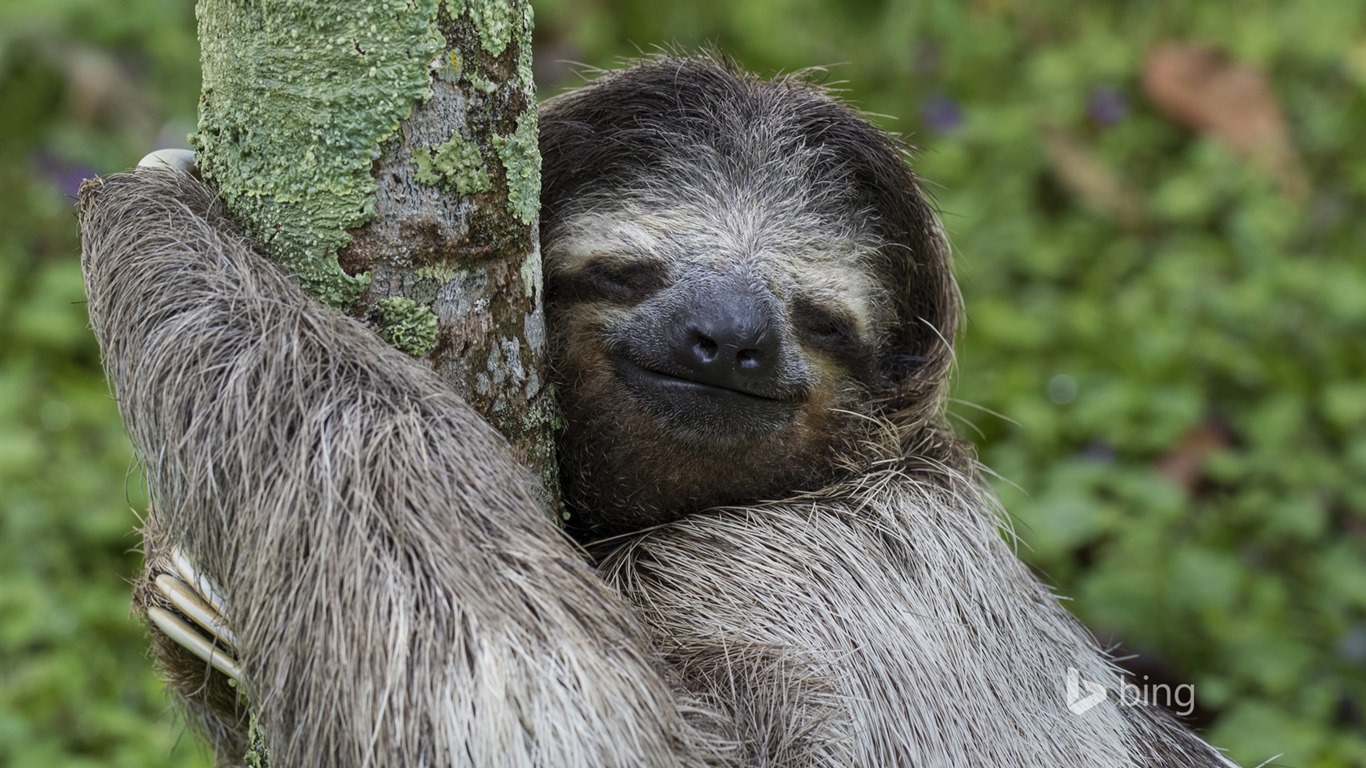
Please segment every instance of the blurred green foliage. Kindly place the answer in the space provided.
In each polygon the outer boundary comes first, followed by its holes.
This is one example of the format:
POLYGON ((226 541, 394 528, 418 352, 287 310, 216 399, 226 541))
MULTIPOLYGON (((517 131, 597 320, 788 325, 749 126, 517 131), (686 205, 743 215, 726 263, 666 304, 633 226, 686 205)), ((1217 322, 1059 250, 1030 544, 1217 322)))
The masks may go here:
MULTIPOLYGON (((925 148, 914 164, 935 190, 957 251, 968 313, 953 411, 979 445, 1031 561, 1100 637, 1141 655, 1125 664, 1156 682, 1194 683, 1207 736, 1249 766, 1283 752, 1278 766, 1366 766, 1366 173, 1366 1, 1196 3, 812 0, 649 2, 642 0, 547 0, 538 3, 538 75, 550 87, 577 82, 561 59, 604 66, 662 44, 715 45, 757 71, 789 71, 823 63, 849 98, 925 148), (1177 126, 1143 96, 1144 53, 1163 40, 1199 41, 1265 71, 1289 121, 1312 191, 1300 200, 1218 140, 1177 126), (1118 207, 1075 185, 1049 136, 1060 136, 1130 202, 1118 207)), ((145 655, 142 629, 129 617, 127 583, 139 564, 133 527, 146 500, 85 324, 71 196, 79 176, 127 168, 149 147, 182 144, 192 122, 199 75, 190 6, 180 0, 10 0, 0 8, 0 233, 0 393, 0 765, 207 765, 171 715, 145 655)))
POLYGON ((0 4, 0 192, 0 565, 0 766, 189 766, 210 764, 192 738, 185 738, 151 669, 143 629, 131 618, 128 580, 140 565, 135 512, 146 505, 131 452, 98 365, 98 351, 86 324, 72 196, 81 176, 127 168, 153 142, 171 114, 181 115, 180 144, 197 98, 198 68, 191 7, 177 0, 108 3, 95 0, 22 0, 0 4))

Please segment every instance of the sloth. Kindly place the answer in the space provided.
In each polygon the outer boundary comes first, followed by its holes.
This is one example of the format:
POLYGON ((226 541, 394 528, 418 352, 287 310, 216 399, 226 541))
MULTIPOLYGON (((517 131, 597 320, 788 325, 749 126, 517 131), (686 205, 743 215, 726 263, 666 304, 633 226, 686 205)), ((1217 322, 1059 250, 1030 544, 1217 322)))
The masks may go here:
POLYGON ((83 255, 93 328, 158 508, 145 530, 149 572, 139 588, 163 672, 226 763, 248 749, 245 691, 275 765, 742 766, 1234 766, 1158 706, 1117 696, 1126 679, 1088 632, 1020 561, 970 448, 948 428, 944 408, 960 306, 944 231, 899 141, 802 76, 763 80, 714 57, 661 56, 603 76, 542 106, 540 121, 544 163, 541 225, 552 368, 565 418, 558 446, 571 531, 554 527, 502 437, 421 365, 386 347, 357 322, 315 305, 243 240, 212 191, 187 174, 145 169, 89 184, 82 194, 83 255))

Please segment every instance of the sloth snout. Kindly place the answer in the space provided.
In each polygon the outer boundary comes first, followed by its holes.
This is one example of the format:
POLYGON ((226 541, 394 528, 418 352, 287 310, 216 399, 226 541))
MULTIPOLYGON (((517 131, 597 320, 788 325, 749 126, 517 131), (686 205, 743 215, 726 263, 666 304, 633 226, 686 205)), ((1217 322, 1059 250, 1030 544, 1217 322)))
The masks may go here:
POLYGON ((781 342, 778 335, 770 332, 772 321, 771 310, 752 292, 738 286, 724 288, 699 297, 679 317, 670 355, 674 364, 696 381, 739 391, 771 390, 780 372, 781 342))

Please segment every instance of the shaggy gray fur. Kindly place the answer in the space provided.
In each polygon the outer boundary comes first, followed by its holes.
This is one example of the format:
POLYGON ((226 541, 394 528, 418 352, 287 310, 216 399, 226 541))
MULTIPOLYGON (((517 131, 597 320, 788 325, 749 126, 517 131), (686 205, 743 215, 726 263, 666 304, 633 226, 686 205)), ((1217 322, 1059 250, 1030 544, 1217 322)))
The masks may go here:
MULTIPOLYGON (((500 436, 422 366, 378 341, 364 326, 317 305, 234 234, 212 192, 183 174, 142 170, 90 184, 82 192, 84 258, 92 322, 128 430, 145 463, 156 510, 152 539, 168 536, 225 589, 250 699, 263 716, 274 766, 509 766, 704 765, 714 760, 712 745, 693 728, 658 670, 634 612, 604 585, 533 501, 527 477, 500 436)), ((214 722, 215 733, 240 731, 240 723, 214 722)))
POLYGON ((620 530, 623 520, 664 525, 612 541, 598 571, 639 609, 689 689, 719 710, 752 763, 777 766, 1226 766, 1229 762, 1156 707, 1120 706, 1115 695, 1120 673, 1080 625, 1014 555, 970 452, 947 428, 943 410, 959 307, 947 241, 899 143, 801 77, 765 81, 714 60, 665 58, 613 73, 546 105, 541 119, 544 162, 543 232, 551 345, 568 417, 561 472, 583 529, 620 530), (816 379, 809 408, 794 426, 741 449, 674 440, 607 374, 625 336, 660 337, 651 328, 718 275, 752 282, 787 308, 773 333, 799 348, 816 379), (669 279, 625 299, 576 290, 575 275, 606 259, 614 265, 664 262, 669 279), (1111 690, 1106 701, 1078 715, 1067 707, 1068 669, 1111 690), (808 314, 823 308, 852 318, 838 345, 801 330, 808 314))
MULTIPOLYGON (((173 541, 225 588, 252 705, 263 712, 274 765, 812 766, 1232 766, 1162 710, 1116 702, 1117 670, 1086 631, 1017 559, 969 452, 947 429, 942 410, 959 305, 943 231, 895 141, 819 89, 793 78, 767 83, 712 60, 662 58, 613 74, 548 105, 541 121, 546 180, 543 219, 553 357, 568 406, 565 477, 583 533, 627 531, 591 547, 602 556, 595 575, 534 506, 525 475, 496 434, 417 363, 385 348, 355 323, 311 306, 285 278, 245 248, 207 189, 185 177, 150 171, 111 178, 84 191, 82 221, 91 315, 129 431, 145 459, 158 510, 148 530, 151 569, 173 541), (644 329, 679 301, 673 287, 718 274, 748 278, 783 305, 781 335, 799 347, 808 406, 779 443, 705 451, 705 434, 684 450, 604 374, 621 334, 644 329), (657 259, 663 278, 603 297, 571 290, 587 264, 601 257, 657 259), (1066 706, 1067 671, 1111 689, 1107 699, 1082 714, 1066 706), (828 310, 851 318, 835 345, 804 327, 828 310)), ((200 663, 162 647, 162 663, 224 749, 241 749, 240 712, 200 663)))
POLYGON ((599 569, 606 579, 645 612, 659 646, 683 674, 691 690, 721 709, 761 764, 777 766, 1212 766, 1232 765, 1158 708, 1118 705, 1118 672, 1088 633, 1029 572, 999 533, 996 509, 969 478, 947 472, 935 478, 903 469, 895 434, 889 427, 882 442, 865 446, 863 475, 801 498, 692 515, 645 534, 616 550, 599 569), (1068 710, 1064 684, 1069 668, 1109 689, 1108 699, 1081 715, 1068 710))

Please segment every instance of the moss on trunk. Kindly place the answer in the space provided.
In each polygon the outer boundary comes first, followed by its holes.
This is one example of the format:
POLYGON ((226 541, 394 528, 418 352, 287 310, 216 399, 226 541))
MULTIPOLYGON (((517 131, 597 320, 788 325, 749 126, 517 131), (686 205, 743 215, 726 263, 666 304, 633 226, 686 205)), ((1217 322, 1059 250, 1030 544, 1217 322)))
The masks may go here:
POLYGON ((230 210, 259 249, 289 270, 319 301, 369 320, 394 346, 427 359, 444 379, 500 428, 523 453, 554 496, 553 398, 545 379, 541 274, 534 219, 539 197, 539 161, 531 64, 531 8, 525 0, 382 0, 360 3, 338 0, 200 0, 198 5, 204 81, 199 130, 194 139, 203 176, 217 185, 230 210))

